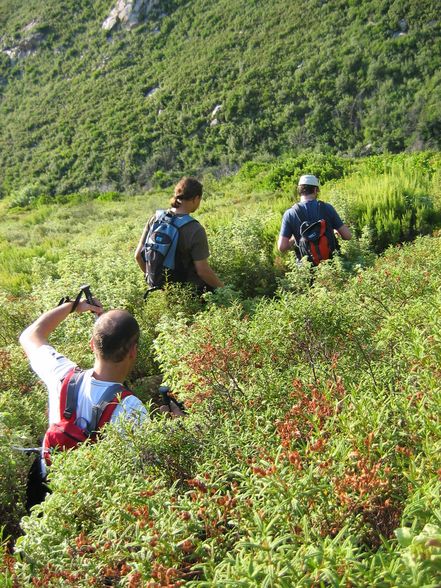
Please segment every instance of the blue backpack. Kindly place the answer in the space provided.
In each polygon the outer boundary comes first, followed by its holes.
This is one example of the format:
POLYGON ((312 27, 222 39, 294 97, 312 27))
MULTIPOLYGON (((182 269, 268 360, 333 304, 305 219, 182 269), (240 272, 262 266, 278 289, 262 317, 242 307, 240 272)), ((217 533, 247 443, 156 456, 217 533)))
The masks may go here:
POLYGON ((173 281, 177 281, 177 274, 175 266, 176 253, 179 236, 179 229, 190 222, 197 222, 189 215, 178 216, 168 211, 159 210, 147 234, 142 253, 143 258, 146 264, 146 280, 150 290, 159 289, 163 287, 167 278, 173 281))

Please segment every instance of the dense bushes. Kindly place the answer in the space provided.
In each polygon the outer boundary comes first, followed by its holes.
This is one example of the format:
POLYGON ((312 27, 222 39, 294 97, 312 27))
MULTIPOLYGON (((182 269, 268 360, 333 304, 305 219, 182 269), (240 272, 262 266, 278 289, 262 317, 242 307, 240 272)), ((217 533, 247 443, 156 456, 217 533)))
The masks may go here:
POLYGON ((293 186, 296 186, 299 178, 307 169, 309 173, 319 176, 322 184, 334 179, 341 178, 350 167, 350 160, 339 157, 310 152, 286 160, 282 163, 274 165, 266 178, 265 182, 269 188, 273 190, 282 189, 286 191, 292 190, 293 186))
POLYGON ((267 234, 265 228, 271 219, 249 216, 244 216, 234 220, 228 225, 219 227, 211 238, 212 260, 213 265, 226 284, 246 297, 269 294, 274 292, 276 284, 276 272, 273 260, 274 234, 267 234))
POLYGON ((434 227, 439 226, 441 219, 441 212, 436 184, 440 158, 433 154, 427 154, 424 159, 420 156, 414 156, 393 160, 388 164, 387 159, 379 165, 378 158, 368 159, 358 165, 358 171, 343 181, 337 181, 327 185, 324 193, 343 215, 346 221, 354 228, 357 235, 361 236, 363 229, 368 229, 372 246, 375 251, 381 252, 389 245, 411 240, 417 235, 430 234, 434 227))
POLYGON ((440 304, 437 279, 441 256, 440 240, 426 238, 400 250, 389 250, 373 269, 360 273, 344 289, 324 287, 319 275, 313 288, 301 295, 286 293, 275 300, 262 301, 250 317, 236 304, 228 309, 211 306, 190 321, 164 316, 156 343, 157 357, 168 382, 191 409, 191 416, 179 421, 156 419, 137 432, 128 430, 123 437, 110 428, 104 442, 59 457, 52 471, 53 495, 23 523, 25 535, 17 544, 19 582, 85 586, 92 582, 140 586, 144 584, 204 586, 244 582, 250 585, 305 585, 331 581, 337 584, 403 586, 431 584, 436 576, 439 553, 440 436, 436 415, 439 397, 438 375, 440 304))
MULTIPOLYGON (((289 180, 272 193, 265 181, 275 168, 264 163, 249 164, 236 178, 204 181, 207 191, 198 215, 208 230, 212 263, 229 287, 198 299, 181 286, 153 293, 143 302, 144 282, 132 254, 146 218, 168 198, 164 193, 59 206, 41 204, 28 209, 6 208, 0 226, 16 281, 2 280, 0 375, 0 500, 2 536, 24 534, 16 543, 13 559, 1 548, 4 586, 140 586, 291 585, 421 586, 433 584, 439 563, 441 442, 438 419, 439 393, 441 239, 421 236, 414 243, 389 249, 377 259, 371 246, 380 243, 364 216, 380 185, 389 198, 377 199, 378 214, 402 221, 399 196, 404 194, 416 212, 424 196, 431 203, 427 210, 439 211, 439 162, 434 154, 348 162, 343 176, 323 182, 322 196, 335 204, 361 238, 344 244, 341 256, 312 270, 275 257, 274 248, 282 212, 292 200, 289 180), (12 449, 13 445, 36 444, 45 427, 45 390, 30 371, 16 340, 23 327, 66 294, 73 296, 86 280, 106 307, 125 307, 134 313, 142 328, 142 338, 130 385, 150 407, 153 419, 137 431, 109 429, 102 442, 56 458, 51 473, 52 495, 28 517, 24 517, 24 485, 30 460, 12 449), (157 384, 162 377, 190 410, 185 420, 169 420, 154 413, 157 384), (30 261, 23 266, 23 250, 30 261)), ((71 315, 50 338, 56 348, 87 368, 93 361, 87 344, 94 317, 71 315)), ((323 168, 338 169, 335 158, 322 158, 323 168)), ((414 232, 423 231, 423 225, 415 212, 414 232)))

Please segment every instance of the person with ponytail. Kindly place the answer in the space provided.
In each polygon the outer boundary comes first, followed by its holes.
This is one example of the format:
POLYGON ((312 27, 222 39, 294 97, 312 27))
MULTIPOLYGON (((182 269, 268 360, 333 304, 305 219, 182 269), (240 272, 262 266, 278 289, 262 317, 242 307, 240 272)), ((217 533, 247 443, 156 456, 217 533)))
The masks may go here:
MULTIPOLYGON (((224 285, 208 263, 209 251, 207 236, 204 228, 196 219, 190 218, 191 222, 187 222, 179 228, 179 235, 175 257, 175 269, 170 274, 171 281, 194 284, 199 292, 211 291, 224 285)), ((204 186, 194 177, 183 177, 175 186, 173 195, 170 201, 170 207, 167 212, 174 217, 182 217, 193 214, 200 206, 204 186)), ((145 258, 143 254, 147 237, 153 224, 157 218, 155 214, 147 223, 142 234, 135 252, 135 259, 144 274, 148 273, 145 258)))

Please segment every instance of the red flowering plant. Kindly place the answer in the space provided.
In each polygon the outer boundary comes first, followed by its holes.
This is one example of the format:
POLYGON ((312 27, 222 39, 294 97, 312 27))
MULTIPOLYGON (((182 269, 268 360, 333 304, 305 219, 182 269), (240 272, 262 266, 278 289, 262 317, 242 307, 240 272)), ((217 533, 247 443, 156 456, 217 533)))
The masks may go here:
POLYGON ((260 368, 264 351, 261 345, 252 339, 248 331, 246 318, 241 317, 241 309, 237 306, 227 309, 214 309, 191 325, 186 325, 185 321, 171 323, 164 321, 160 327, 160 333, 156 341, 157 355, 166 378, 171 384, 174 393, 190 407, 209 401, 211 410, 234 410, 244 403, 245 387, 248 382, 253 379, 254 371, 260 368))

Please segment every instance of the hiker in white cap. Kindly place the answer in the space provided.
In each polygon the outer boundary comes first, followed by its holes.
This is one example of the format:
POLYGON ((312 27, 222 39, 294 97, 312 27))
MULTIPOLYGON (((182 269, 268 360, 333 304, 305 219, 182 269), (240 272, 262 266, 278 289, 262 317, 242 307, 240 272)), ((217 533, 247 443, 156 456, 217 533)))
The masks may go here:
POLYGON ((335 232, 344 240, 350 240, 352 237, 350 229, 345 225, 332 205, 318 200, 319 188, 319 180, 315 175, 307 174, 300 177, 298 184, 298 193, 301 201, 296 203, 284 213, 278 241, 278 250, 283 252, 294 249, 299 262, 305 257, 316 266, 323 260, 331 258, 337 247, 335 232))

